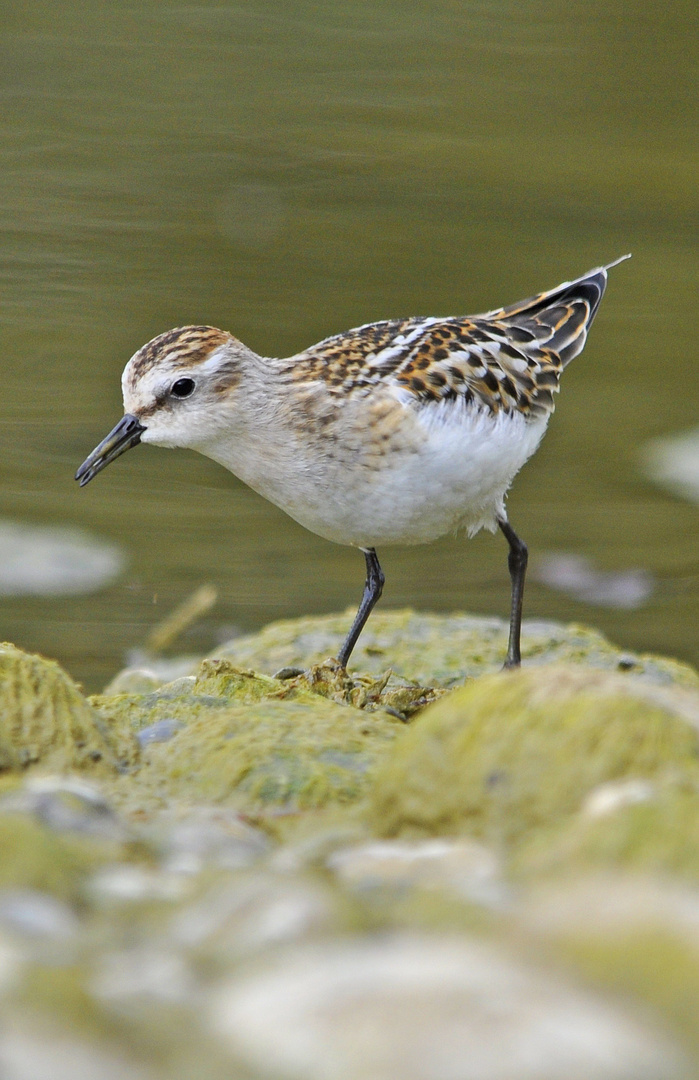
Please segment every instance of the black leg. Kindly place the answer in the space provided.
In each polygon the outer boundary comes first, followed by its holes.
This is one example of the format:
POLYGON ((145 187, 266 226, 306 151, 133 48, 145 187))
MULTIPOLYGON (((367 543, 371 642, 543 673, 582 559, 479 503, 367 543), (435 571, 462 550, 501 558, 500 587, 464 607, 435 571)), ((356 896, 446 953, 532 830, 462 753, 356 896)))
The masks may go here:
POLYGON ((528 557, 528 550, 526 545, 517 535, 511 527, 506 519, 499 519, 498 524, 509 544, 508 566, 512 584, 509 638, 507 656, 504 667, 508 669, 519 667, 521 663, 520 646, 520 640, 524 586, 528 557))
POLYGON ((364 549, 367 573, 363 596, 358 611, 351 628, 337 658, 341 668, 345 669, 351 654, 365 624, 372 610, 382 594, 385 578, 377 557, 375 549, 364 549))

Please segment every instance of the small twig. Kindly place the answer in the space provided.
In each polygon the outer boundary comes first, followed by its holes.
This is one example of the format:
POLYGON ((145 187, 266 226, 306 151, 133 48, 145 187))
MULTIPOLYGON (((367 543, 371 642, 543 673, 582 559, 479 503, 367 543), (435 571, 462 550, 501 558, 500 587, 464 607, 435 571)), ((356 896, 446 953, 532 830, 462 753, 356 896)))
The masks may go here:
POLYGON ((158 654, 162 652, 191 625, 210 610, 216 602, 218 593, 214 585, 202 585, 169 614, 155 627, 146 640, 145 647, 146 651, 151 654, 158 654))

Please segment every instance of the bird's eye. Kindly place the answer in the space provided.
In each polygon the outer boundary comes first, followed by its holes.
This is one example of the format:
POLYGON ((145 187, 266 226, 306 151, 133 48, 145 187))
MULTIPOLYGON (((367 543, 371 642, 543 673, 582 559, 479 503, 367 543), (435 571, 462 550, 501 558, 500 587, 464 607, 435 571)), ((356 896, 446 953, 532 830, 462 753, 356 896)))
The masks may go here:
POLYGON ((192 394, 195 388, 195 383, 193 379, 185 377, 175 381, 171 388, 171 392, 172 396, 181 399, 188 397, 192 394))

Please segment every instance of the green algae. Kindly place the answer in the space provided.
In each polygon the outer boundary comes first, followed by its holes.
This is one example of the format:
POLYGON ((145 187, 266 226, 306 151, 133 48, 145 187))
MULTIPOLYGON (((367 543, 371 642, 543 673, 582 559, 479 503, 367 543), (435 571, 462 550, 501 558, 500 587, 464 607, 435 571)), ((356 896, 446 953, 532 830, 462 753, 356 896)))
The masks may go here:
POLYGON ((224 660, 204 660, 196 677, 181 679, 150 694, 103 696, 91 699, 103 717, 119 728, 129 725, 136 732, 164 720, 178 722, 168 742, 148 744, 138 776, 139 790, 162 800, 174 797, 231 802, 249 811, 270 805, 294 810, 317 809, 331 802, 352 802, 365 792, 369 772, 384 755, 403 726, 398 719, 382 710, 367 716, 361 710, 332 700, 335 691, 342 696, 357 687, 338 671, 319 679, 303 677, 285 681, 243 670, 224 660))
POLYGON ((6 643, 0 646, 0 771, 19 770, 38 763, 56 770, 72 769, 83 770, 105 765, 113 769, 123 769, 133 765, 138 756, 138 746, 129 735, 105 723, 82 695, 77 686, 56 662, 24 652, 6 643))
POLYGON ((226 661, 203 661, 196 676, 182 678, 148 693, 105 695, 95 695, 89 700, 101 716, 113 726, 120 728, 127 726, 135 732, 165 719, 173 719, 183 724, 222 708, 255 704, 270 698, 286 699, 300 694, 279 680, 237 668, 226 661))
POLYGON ((102 864, 115 858, 120 850, 120 845, 96 841, 90 838, 59 834, 22 814, 0 813, 0 888, 33 889, 49 893, 58 898, 75 904, 84 899, 82 891, 86 878, 102 864))
MULTIPOLYGON (((502 619, 459 614, 435 615, 405 610, 374 611, 353 653, 351 667, 379 678, 389 667, 404 678, 424 686, 453 686, 467 679, 500 669, 507 651, 508 624, 502 619)), ((689 666, 660 657, 642 656, 621 651, 607 641, 601 633, 586 626, 525 619, 522 634, 522 651, 525 662, 541 664, 562 663, 582 663, 610 671, 631 669, 635 675, 658 684, 678 684, 699 687, 699 675, 689 666)), ((229 659, 234 664, 270 674, 284 667, 307 668, 337 654, 355 612, 351 609, 343 614, 300 618, 272 623, 256 634, 241 636, 219 647, 213 656, 229 659)))
POLYGON ((160 790, 163 796, 189 797, 218 802, 226 800, 247 809, 272 805, 294 809, 320 808, 330 802, 352 802, 366 790, 368 773, 390 748, 401 724, 389 717, 365 717, 361 712, 312 696, 303 701, 268 700, 242 706, 203 710, 166 744, 152 744, 144 754, 145 761, 139 775, 140 784, 160 790))
POLYGON ((572 869, 609 868, 631 868, 659 873, 671 873, 699 881, 699 782, 681 783, 670 777, 655 786, 655 790, 648 799, 633 805, 623 806, 601 817, 581 813, 561 825, 541 830, 522 845, 516 860, 517 871, 529 874, 561 876, 572 869))
MULTIPOLYGON (((554 667, 488 676, 452 693, 422 713, 375 776, 367 801, 368 822, 378 834, 388 836, 406 832, 434 834, 463 832, 484 837, 512 854, 538 840, 543 848, 543 835, 573 819, 588 793, 603 783, 625 777, 658 778, 681 776, 690 789, 687 799, 694 800, 693 785, 699 784, 699 734, 673 707, 668 694, 659 706, 652 688, 647 701, 645 685, 589 669, 554 667)), ((627 851, 644 849, 644 838, 657 851, 663 840, 638 828, 641 838, 634 844, 627 838, 627 851)), ((660 831, 671 831, 669 820, 660 831)), ((687 706, 682 697, 679 712, 687 706)))
POLYGON ((652 1008, 683 1036, 696 1053, 699 1048, 699 1029, 697 1025, 699 994, 699 943, 689 941, 678 932, 673 932, 671 928, 649 924, 625 929, 618 927, 610 934, 592 934, 567 938, 558 944, 559 954, 589 982, 600 988, 627 996, 652 1008))

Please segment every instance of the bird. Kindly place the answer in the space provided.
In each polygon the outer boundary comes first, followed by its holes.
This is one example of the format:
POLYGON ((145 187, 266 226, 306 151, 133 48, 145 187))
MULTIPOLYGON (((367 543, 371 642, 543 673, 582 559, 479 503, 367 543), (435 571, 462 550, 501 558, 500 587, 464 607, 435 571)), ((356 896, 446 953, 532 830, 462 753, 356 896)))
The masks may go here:
POLYGON ((228 332, 205 324, 173 328, 148 341, 129 360, 121 377, 125 415, 76 471, 81 487, 120 455, 140 443, 194 449, 219 463, 310 531, 330 541, 361 549, 366 561, 366 579, 359 609, 336 658, 343 671, 386 581, 375 549, 384 544, 422 544, 464 527, 470 537, 482 529, 500 530, 507 541, 511 594, 506 669, 520 667, 522 607, 528 548, 509 523, 504 498, 516 474, 538 448, 552 413, 562 371, 583 348, 606 287, 608 270, 630 256, 625 256, 523 301, 473 316, 396 318, 367 324, 327 338, 283 360, 260 356, 228 332))

